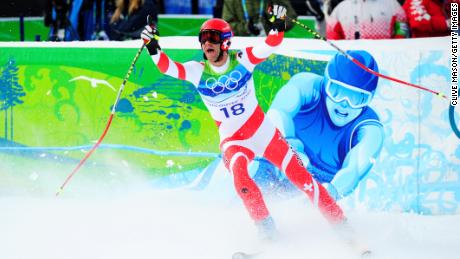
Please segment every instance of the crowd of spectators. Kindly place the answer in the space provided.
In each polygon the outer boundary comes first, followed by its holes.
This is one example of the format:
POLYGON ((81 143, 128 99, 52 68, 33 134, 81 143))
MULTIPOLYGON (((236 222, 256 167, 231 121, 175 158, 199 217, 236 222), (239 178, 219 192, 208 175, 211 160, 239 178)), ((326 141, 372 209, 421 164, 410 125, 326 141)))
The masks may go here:
MULTIPOLYGON (((45 24, 50 27, 50 40, 56 41, 73 40, 122 40, 139 38, 140 32, 145 24, 147 15, 151 15, 157 23, 159 14, 204 14, 222 18, 231 24, 234 33, 238 36, 264 36, 267 30, 266 0, 110 0, 48 0, 48 5, 46 9, 45 24)), ((300 15, 313 16, 317 22, 316 30, 327 38, 332 40, 381 39, 444 36, 450 34, 450 2, 460 2, 460 0, 271 0, 275 4, 280 4, 287 7, 289 17, 295 18, 300 15)), ((287 23, 287 31, 292 28, 293 24, 287 23)))
MULTIPOLYGON (((230 24, 235 35, 236 36, 266 36, 270 29, 267 12, 267 1, 259 0, 224 0, 223 3, 222 18, 230 24)), ((273 0, 272 4, 281 5, 287 7, 287 16, 294 18, 298 17, 289 0, 273 0)), ((295 25, 287 19, 286 24, 286 31, 290 30, 295 25)))
POLYGON ((306 2, 314 2, 315 5, 320 5, 324 16, 315 15, 317 22, 320 26, 317 30, 327 38, 332 40, 379 39, 407 38, 443 36, 450 35, 450 2, 459 2, 459 0, 347 0, 308 0, 306 2), (321 31, 321 25, 327 27, 321 31))
POLYGON ((151 15, 156 22, 158 18, 159 8, 156 0, 48 0, 45 16, 45 25, 50 27, 50 40, 59 41, 82 40, 122 40, 135 38, 139 38, 140 33, 145 25, 147 15, 151 15))

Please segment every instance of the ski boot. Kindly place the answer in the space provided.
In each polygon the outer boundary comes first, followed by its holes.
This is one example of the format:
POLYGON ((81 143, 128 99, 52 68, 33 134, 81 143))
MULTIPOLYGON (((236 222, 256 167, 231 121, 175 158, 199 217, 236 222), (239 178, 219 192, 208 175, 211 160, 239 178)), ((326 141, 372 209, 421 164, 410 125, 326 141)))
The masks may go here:
POLYGON ((356 233, 352 226, 349 224, 347 220, 345 220, 341 223, 337 223, 339 224, 334 225, 334 229, 341 239, 343 239, 352 249, 353 250, 359 254, 361 258, 369 258, 373 255, 372 254, 371 250, 368 248, 367 244, 357 238, 356 233))
POLYGON ((275 224, 274 221, 271 216, 268 216, 268 217, 262 220, 255 222, 258 232, 259 239, 263 241, 268 241, 268 242, 276 240, 278 236, 278 232, 275 224))

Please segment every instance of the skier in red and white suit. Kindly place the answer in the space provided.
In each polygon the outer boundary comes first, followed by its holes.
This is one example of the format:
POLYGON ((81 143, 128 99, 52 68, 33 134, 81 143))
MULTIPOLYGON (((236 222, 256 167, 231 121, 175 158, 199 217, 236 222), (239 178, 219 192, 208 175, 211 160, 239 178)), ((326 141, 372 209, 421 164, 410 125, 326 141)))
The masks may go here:
POLYGON ((263 43, 254 47, 248 47, 238 52, 228 52, 231 38, 233 34, 229 24, 223 20, 214 18, 207 21, 201 26, 199 38, 205 58, 204 62, 189 61, 182 64, 173 61, 162 51, 158 44, 158 30, 153 26, 147 25, 142 33, 142 37, 153 60, 161 72, 176 78, 189 81, 196 87, 211 115, 218 125, 220 138, 220 148, 222 152, 225 165, 232 174, 237 192, 242 199, 251 217, 256 223, 263 238, 276 233, 275 226, 267 208, 260 190, 248 173, 248 166, 255 156, 263 156, 279 168, 300 189, 304 191, 330 222, 335 223, 344 223, 345 218, 341 209, 330 196, 325 188, 316 182, 302 164, 300 159, 275 127, 265 115, 257 101, 252 74, 256 65, 262 62, 272 54, 281 44, 284 34, 286 9, 282 6, 273 5, 270 12, 273 28, 263 43))

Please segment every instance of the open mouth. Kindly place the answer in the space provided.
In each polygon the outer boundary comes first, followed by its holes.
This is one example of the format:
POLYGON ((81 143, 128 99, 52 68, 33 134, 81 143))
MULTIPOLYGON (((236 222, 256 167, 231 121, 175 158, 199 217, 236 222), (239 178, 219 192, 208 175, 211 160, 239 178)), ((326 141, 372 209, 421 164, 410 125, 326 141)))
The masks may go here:
POLYGON ((336 114, 337 115, 340 117, 343 117, 344 118, 348 116, 348 113, 346 112, 342 112, 337 109, 334 110, 334 111, 336 114))
POLYGON ((206 51, 206 53, 210 54, 215 52, 216 50, 212 48, 208 48, 206 51))

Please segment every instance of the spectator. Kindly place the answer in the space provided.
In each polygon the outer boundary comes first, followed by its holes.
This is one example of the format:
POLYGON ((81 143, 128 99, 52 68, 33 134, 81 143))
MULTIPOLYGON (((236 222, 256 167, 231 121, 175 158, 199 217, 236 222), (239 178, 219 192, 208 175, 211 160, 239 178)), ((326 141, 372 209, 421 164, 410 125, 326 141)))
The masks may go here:
POLYGON ((326 16, 329 16, 337 5, 344 0, 323 0, 323 9, 326 16))
POLYGON ((333 40, 348 39, 346 40, 359 39, 379 39, 402 38, 408 37, 409 33, 407 23, 405 12, 399 3, 395 0, 344 0, 336 6, 326 21, 326 37, 333 40))
POLYGON ((320 22, 324 21, 324 13, 322 9, 323 2, 321 1, 323 0, 306 0, 305 3, 306 3, 307 13, 308 13, 314 16, 317 22, 320 22))
MULTIPOLYGON (((266 10, 267 10, 267 1, 259 0, 225 0, 223 5, 222 18, 230 24, 235 36, 265 36, 269 31, 270 27, 266 10)), ((279 5, 286 6, 287 10, 287 16, 294 18, 298 17, 288 0, 276 0, 272 3, 279 5)), ((290 30, 293 26, 293 23, 286 21, 286 30, 290 30)))
POLYGON ((76 0, 72 1, 60 0, 49 0, 48 3, 45 16, 45 25, 50 27, 50 35, 49 40, 56 41, 91 40, 107 40, 109 39, 105 31, 108 30, 109 16, 110 18, 115 10, 115 0, 76 0))
MULTIPOLYGON (((460 0, 445 0, 444 3, 444 10, 447 15, 450 30, 453 31, 451 25, 451 5, 452 3, 456 3, 460 5, 460 0)), ((458 29, 458 27, 457 25, 457 30, 454 31, 459 34, 460 32, 458 29)))
POLYGON ((450 20, 446 10, 444 10, 444 2, 448 2, 450 1, 436 0, 406 0, 403 6, 403 8, 406 13, 410 30, 411 32, 411 37, 415 38, 422 37, 428 37, 445 36, 450 35, 449 28, 449 24, 450 20))
POLYGON ((76 40, 93 40, 98 20, 97 22, 94 17, 101 15, 102 8, 100 7, 103 5, 102 0, 75 0, 71 1, 57 0, 53 0, 52 2, 55 8, 52 12, 50 17, 60 20, 58 27, 57 40, 73 41, 76 40))
POLYGON ((158 20, 157 13, 156 0, 116 0, 116 8, 110 21, 108 35, 111 40, 120 40, 133 39, 140 38, 140 33, 143 29, 145 25, 147 16, 151 15, 156 24, 158 20))
POLYGON ((45 26, 50 27, 49 40, 52 41, 63 41, 65 34, 65 30, 68 24, 67 14, 69 7, 66 1, 62 0, 48 0, 47 2, 45 16, 44 20, 45 26))
POLYGON ((192 8, 193 10, 192 1, 190 0, 165 0, 161 1, 164 8, 164 13, 167 14, 192 14, 192 8))
MULTIPOLYGON (((307 15, 312 15, 315 17, 317 24, 317 29, 320 34, 323 35, 325 34, 325 27, 326 25, 325 20, 325 16, 329 16, 334 8, 343 0, 306 0, 305 3, 306 7, 307 15)), ((295 10, 297 10, 298 9, 294 6, 295 10)))
POLYGON ((296 12, 300 15, 304 14, 310 16, 314 16, 316 21, 316 30, 322 35, 324 35, 325 31, 324 13, 322 9, 323 1, 324 0, 290 0, 291 4, 296 12))
POLYGON ((93 14, 93 18, 91 19, 92 23, 92 31, 91 40, 110 40, 106 32, 109 30, 109 18, 112 17, 114 12, 116 8, 115 4, 115 0, 90 0, 93 4, 92 8, 93 14))
MULTIPOLYGON (((197 8, 198 14, 212 15, 214 10, 215 0, 195 0, 196 5, 197 3, 197 8)), ((193 2, 192 3, 193 5, 193 2)))
POLYGON ((216 1, 213 7, 213 17, 216 18, 222 18, 223 4, 224 1, 222 0, 216 0, 216 1))

